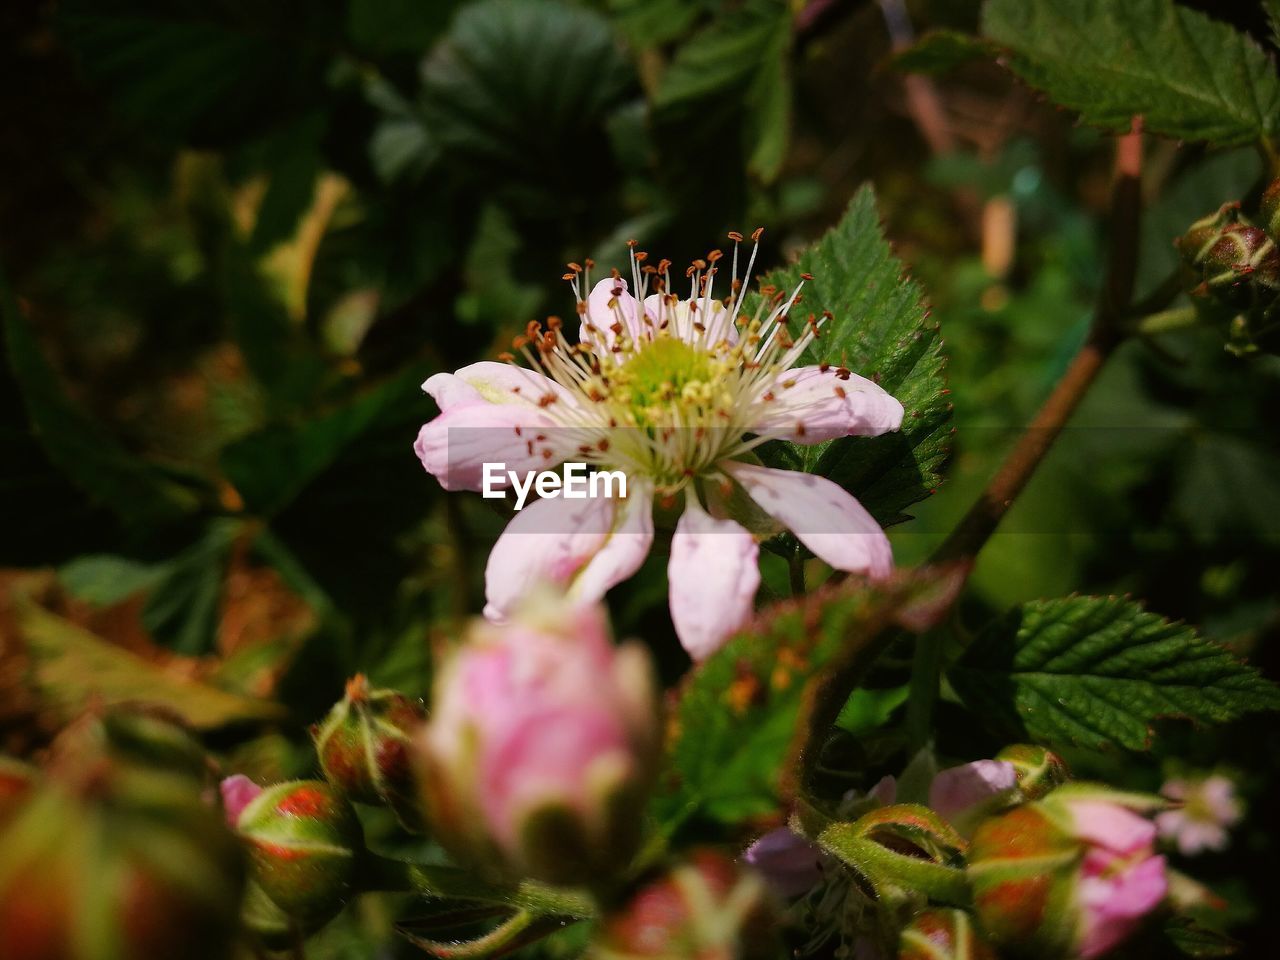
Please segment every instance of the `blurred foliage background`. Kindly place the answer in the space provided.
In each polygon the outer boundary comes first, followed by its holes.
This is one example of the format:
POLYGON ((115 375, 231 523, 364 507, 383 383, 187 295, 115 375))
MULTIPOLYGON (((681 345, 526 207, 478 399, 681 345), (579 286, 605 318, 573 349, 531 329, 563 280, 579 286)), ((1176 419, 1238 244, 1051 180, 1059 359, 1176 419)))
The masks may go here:
MULTIPOLYGON (((888 233, 929 293, 946 338, 957 436, 949 481, 893 533, 899 563, 922 561, 972 500, 1083 339, 1101 279, 1110 142, 1044 103, 993 63, 964 63, 939 82, 894 71, 891 54, 927 27, 974 28, 977 0, 312 0, 63 0, 7 3, 0 10, 0 257, 5 283, 5 360, 0 369, 0 750, 28 755, 87 702, 152 698, 175 706, 243 767, 270 779, 307 770, 305 725, 322 715, 353 671, 416 694, 429 682, 431 643, 480 606, 482 563, 504 517, 478 498, 445 497, 412 456, 416 427, 435 412, 417 386, 429 373, 495 354, 530 319, 573 309, 560 275, 567 259, 621 263, 627 238, 680 263, 723 243, 726 231, 765 225, 765 268, 831 226, 861 183, 876 184, 888 233)), ((1279 674, 1280 362, 1232 357, 1213 333, 1186 332, 1124 347, 980 561, 964 614, 976 624, 1016 602, 1073 591, 1129 593, 1279 674)), ((1258 934, 1259 883, 1280 834, 1274 802, 1280 731, 1258 719, 1211 734, 1179 729, 1149 758, 1076 757, 1081 767, 1150 789, 1175 768, 1227 769, 1240 778, 1252 813, 1229 853, 1201 859, 1197 871, 1230 900, 1246 942, 1258 934)), ((1150 142, 1140 284, 1150 291, 1176 264, 1172 239, 1194 219, 1250 189, 1263 173, 1257 154, 1150 142)), ((651 638, 671 679, 687 664, 670 634, 661 557, 613 595, 618 630, 651 638)), ((313 957, 365 956, 392 916, 376 897, 322 935, 313 957)), ((1206 0, 1195 5, 1269 41, 1259 10, 1206 0)), ((942 750, 956 756, 989 755, 980 733, 943 725, 942 750)), ((783 593, 784 569, 765 576, 783 593)))

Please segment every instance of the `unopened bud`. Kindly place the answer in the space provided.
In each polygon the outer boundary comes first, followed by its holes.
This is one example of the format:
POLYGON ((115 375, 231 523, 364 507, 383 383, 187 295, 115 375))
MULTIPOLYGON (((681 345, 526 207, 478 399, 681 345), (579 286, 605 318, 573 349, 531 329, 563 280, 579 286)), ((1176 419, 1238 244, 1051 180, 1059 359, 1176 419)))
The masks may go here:
POLYGON ((424 719, 424 711, 419 703, 393 690, 370 689, 364 675, 357 675, 348 682, 344 699, 334 706, 324 721, 313 730, 317 755, 327 780, 351 800, 390 807, 406 828, 416 831, 422 828, 422 819, 410 756, 411 745, 424 719))
POLYGON ((572 605, 560 599, 537 597, 504 626, 478 622, 437 675, 430 721, 420 741, 424 784, 435 835, 459 855, 492 872, 533 877, 557 884, 608 884, 629 861, 638 846, 644 803, 653 777, 659 740, 658 708, 651 665, 646 651, 637 644, 613 646, 604 609, 598 605, 572 605))
POLYGON ((697 850, 684 862, 643 885, 615 911, 606 916, 587 955, 592 960, 638 960, 642 958, 714 958, 720 960, 767 960, 781 955, 774 929, 774 914, 762 877, 739 868, 733 861, 713 851, 697 850))
POLYGON ((1238 282, 1254 273, 1260 264, 1275 252, 1275 243, 1259 228, 1242 224, 1230 224, 1222 230, 1201 261, 1207 281, 1211 287, 1238 282))
POLYGON ((1028 744, 1013 744, 1000 751, 996 758, 1012 765, 1016 773, 1018 790, 1029 800, 1039 799, 1056 787, 1070 780, 1070 771, 1064 760, 1056 754, 1040 746, 1028 744))
POLYGON ((1184 234, 1175 241, 1183 260, 1189 265, 1198 267, 1203 264, 1210 251, 1220 238, 1224 229, 1237 222, 1238 202, 1225 204, 1216 212, 1204 217, 1192 224, 1184 234))
POLYGON ((1074 782, 1055 789, 1042 800, 1020 806, 981 824, 973 838, 968 858, 974 906, 985 933, 998 945, 1013 947, 1046 960, 1099 957, 1127 938, 1163 899, 1168 888, 1163 858, 1154 855, 1155 825, 1137 812, 1157 809, 1160 801, 1074 782))
POLYGON ((959 909, 931 909, 919 914, 902 932, 899 945, 898 960, 996 960, 995 950, 978 933, 971 915, 959 909))
POLYGON ((189 778, 120 759, 102 748, 108 739, 98 718, 89 718, 54 747, 55 762, 0 831, 0 956, 8 960, 143 960, 166 957, 219 960, 228 954, 242 889, 243 865, 240 847, 214 810, 203 801, 200 785, 189 778))
POLYGON ((306 930, 326 922, 339 911, 351 893, 357 859, 363 849, 360 825, 352 809, 344 798, 323 781, 293 781, 264 788, 241 809, 235 821, 236 830, 246 842, 250 856, 251 879, 277 907, 306 930))

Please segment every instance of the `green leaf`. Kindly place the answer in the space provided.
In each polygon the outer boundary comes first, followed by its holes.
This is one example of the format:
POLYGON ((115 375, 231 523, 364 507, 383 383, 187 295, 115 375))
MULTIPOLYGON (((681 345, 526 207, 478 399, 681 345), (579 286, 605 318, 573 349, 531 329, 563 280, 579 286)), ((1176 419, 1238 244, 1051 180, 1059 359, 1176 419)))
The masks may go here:
POLYGON ((839 223, 802 254, 795 265, 770 273, 762 281, 791 292, 805 272, 815 277, 805 285, 801 307, 804 313, 830 311, 833 316, 800 363, 843 363, 854 372, 877 382, 902 402, 905 412, 902 431, 875 438, 848 437, 811 446, 771 443, 760 455, 778 466, 794 466, 826 476, 852 492, 883 526, 906 519, 904 508, 930 495, 942 480, 941 469, 949 454, 951 439, 951 404, 948 399, 939 326, 930 320, 919 285, 904 278, 904 268, 882 237, 873 190, 868 186, 859 191, 839 223))
POLYGON ((163 565, 145 563, 114 555, 92 555, 77 558, 59 569, 58 576, 63 587, 76 597, 98 606, 111 606, 153 586, 164 574, 163 565))
POLYGON ((52 462, 94 499, 104 504, 129 525, 143 529, 167 525, 191 513, 199 505, 193 493, 169 481, 159 470, 128 452, 97 423, 77 409, 66 394, 21 313, 4 278, 0 276, 0 303, 9 365, 24 402, 30 424, 52 462))
POLYGON ((277 704, 232 694, 170 673, 159 666, 107 642, 43 608, 29 598, 20 596, 15 603, 20 634, 32 659, 32 680, 47 704, 65 718, 77 716, 87 704, 95 703, 106 706, 124 703, 146 703, 168 708, 194 727, 213 728, 244 720, 281 720, 284 710, 277 704))
POLYGON ((744 143, 749 149, 749 168, 767 183, 777 176, 786 152, 792 95, 788 63, 792 37, 790 7, 781 0, 751 0, 742 8, 731 11, 680 47, 662 79, 654 99, 654 108, 666 117, 693 123, 704 122, 707 109, 737 106, 745 111, 743 130, 744 143))
POLYGON ((983 716, 1003 733, 1048 745, 1149 750, 1155 721, 1162 718, 1184 718, 1203 723, 1224 723, 1251 711, 1280 709, 1280 689, 1224 650, 1200 638, 1190 626, 1165 620, 1124 598, 1074 597, 1025 603, 981 632, 948 676, 953 689, 968 707, 983 716))
POLYGON ((896 69, 908 73, 941 74, 973 61, 992 57, 996 52, 992 45, 977 37, 951 30, 942 29, 928 32, 912 45, 894 55, 889 62, 896 69))
POLYGON ((1271 39, 1273 44, 1280 45, 1280 0, 1263 0, 1263 7, 1266 14, 1270 30, 1271 39))
POLYGON ((539 180, 565 188, 559 200, 581 193, 582 185, 598 179, 599 172, 587 168, 593 156, 608 147, 603 128, 608 111, 622 100, 633 79, 607 20, 594 11, 549 0, 484 0, 461 9, 448 33, 423 64, 423 110, 427 128, 445 151, 488 170, 499 170, 516 181, 539 180))
POLYGON ((1280 80, 1270 59, 1251 39, 1224 23, 1169 0, 989 0, 983 11, 983 33, 1009 50, 1008 65, 1029 84, 1046 92, 1055 102, 1079 112, 1087 122, 1115 131, 1128 130, 1132 116, 1142 114, 1146 131, 1183 139, 1236 145, 1280 133, 1280 80))
POLYGON ((219 520, 214 522, 197 542, 161 567, 159 576, 151 589, 141 615, 143 624, 158 643, 183 654, 196 655, 211 652, 214 647, 226 569, 230 548, 242 525, 236 520, 219 520))
POLYGON ((801 722, 811 683, 829 681, 836 671, 852 686, 896 627, 917 625, 921 610, 936 602, 940 580, 935 572, 906 570, 884 584, 820 590, 798 602, 785 602, 763 612, 758 620, 690 673, 681 688, 669 750, 670 782, 654 803, 658 821, 669 824, 694 812, 727 821, 770 812, 779 805, 782 783, 806 733, 801 722))

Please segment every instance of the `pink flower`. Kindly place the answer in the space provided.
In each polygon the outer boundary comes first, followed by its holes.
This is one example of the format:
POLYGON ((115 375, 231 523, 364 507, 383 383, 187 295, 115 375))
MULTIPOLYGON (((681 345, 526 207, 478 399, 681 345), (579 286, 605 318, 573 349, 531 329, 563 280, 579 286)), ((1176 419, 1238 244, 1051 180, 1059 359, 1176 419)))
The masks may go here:
POLYGON ((751 266, 740 284, 735 246, 730 296, 721 301, 711 295, 719 256, 694 264, 688 299, 675 296, 665 260, 655 271, 633 250, 632 286, 616 275, 590 286, 589 271, 570 265, 581 324, 578 344, 567 343, 558 320, 532 325, 515 345, 528 364, 483 362, 432 377, 423 385, 442 411, 421 429, 415 448, 424 466, 447 489, 481 490, 486 462, 517 472, 554 467, 567 460, 627 475, 626 499, 543 498, 520 510, 494 546, 486 572, 487 617, 498 620, 508 615, 530 584, 549 580, 577 598, 593 600, 636 572, 654 542, 653 502, 682 511, 672 539, 668 568, 671 616, 680 640, 696 660, 710 655, 749 618, 759 581, 757 540, 789 528, 808 549, 836 569, 883 578, 893 566, 889 542, 875 520, 849 493, 823 477, 750 463, 752 450, 771 438, 809 445, 849 435, 875 436, 901 427, 902 405, 874 382, 830 364, 796 366, 826 319, 787 326, 800 291, 762 299, 753 316, 741 315, 751 266), (658 292, 645 296, 650 279, 658 292), (751 532, 740 521, 753 516, 751 532))
POLYGON ((1215 775, 1199 780, 1170 779, 1160 791, 1166 798, 1181 802, 1177 808, 1161 812, 1155 819, 1160 836, 1175 843, 1181 854, 1192 855, 1207 850, 1222 850, 1227 846, 1229 838, 1228 831, 1240 818, 1242 813, 1233 782, 1225 776, 1215 775))
POLYGON ((806 893, 821 880, 823 854, 820 848, 787 826, 783 826, 770 831, 752 843, 743 854, 744 860, 763 875, 776 894, 784 898, 796 897, 806 893))
POLYGON ((979 819, 1002 805, 1007 806, 1012 799, 1020 797, 1016 770, 1011 763, 997 760, 984 759, 942 770, 934 778, 930 785, 928 806, 957 828, 963 834, 968 834, 979 819))
POLYGON ((227 823, 233 827, 237 824, 241 813, 257 796, 263 792, 263 788, 246 776, 237 774, 222 780, 219 787, 227 823))
POLYGON ((648 656, 640 645, 613 646, 604 612, 598 605, 574 605, 536 595, 506 625, 479 624, 438 673, 429 721, 420 743, 428 802, 437 837, 471 858, 517 875, 535 875, 553 882, 588 882, 630 854, 658 745, 657 701, 648 656))

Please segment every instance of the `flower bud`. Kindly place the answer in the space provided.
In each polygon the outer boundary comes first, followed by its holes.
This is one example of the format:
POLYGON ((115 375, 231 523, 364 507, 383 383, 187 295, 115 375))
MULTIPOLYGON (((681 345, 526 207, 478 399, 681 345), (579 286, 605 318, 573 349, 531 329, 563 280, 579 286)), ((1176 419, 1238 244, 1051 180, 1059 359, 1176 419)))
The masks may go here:
POLYGON ((351 800, 390 807, 408 830, 421 830, 422 818, 417 803, 417 792, 410 760, 410 747, 424 719, 424 713, 420 704, 393 690, 370 689, 364 675, 357 675, 348 682, 344 699, 334 706, 324 721, 313 730, 317 755, 326 779, 351 800))
POLYGON ((1157 809, 1159 801, 1079 783, 1060 787, 1041 800, 1020 806, 979 826, 969 849, 969 874, 976 912, 984 930, 997 945, 1012 946, 1046 960, 1071 957, 1086 960, 1100 956, 1128 937, 1164 898, 1168 888, 1164 860, 1153 853, 1156 826, 1137 812, 1157 809))
POLYGON ((628 862, 637 848, 644 801, 653 776, 658 746, 658 711, 651 666, 646 651, 636 644, 613 647, 604 608, 538 596, 505 626, 479 622, 437 675, 430 720, 420 741, 424 785, 435 835, 458 855, 498 874, 534 877, 557 884, 606 884, 628 862))
POLYGON ((244 878, 241 852, 232 834, 202 799, 200 788, 188 778, 113 760, 86 739, 77 745, 60 745, 55 764, 0 833, 0 955, 7 960, 148 960, 165 957, 219 960, 228 954, 244 878))
POLYGON ((774 915, 762 877, 742 870, 732 860, 712 851, 696 850, 686 861, 643 885, 620 908, 606 916, 587 956, 593 960, 630 960, 634 958, 714 958, 720 960, 768 960, 781 955, 774 931, 774 915))
POLYGON ((1207 256, 1220 237, 1224 228, 1236 223, 1239 202, 1232 202, 1223 205, 1218 211, 1204 217, 1192 224, 1184 234, 1175 241, 1183 260, 1189 265, 1198 267, 1202 265, 1207 256))
MULTIPOLYGON (((235 820, 236 830, 249 846, 251 879, 280 910, 304 929, 313 929, 337 914, 351 892, 357 859, 363 849, 360 825, 348 802, 327 784, 319 781, 293 781, 264 788, 244 805, 235 820)), ((227 800, 228 814, 234 813, 234 801, 227 800)))
POLYGON ((38 774, 35 768, 9 757, 0 754, 0 829, 14 815, 33 791, 37 783, 38 774))
POLYGON ((1038 800, 1054 788, 1070 780, 1070 771, 1064 760, 1056 754, 1040 746, 1028 744, 1014 744, 1006 747, 997 754, 996 759, 1010 763, 1015 771, 1018 789, 1029 800, 1038 800))
POLYGON ((1200 260, 1210 287, 1236 283, 1255 272, 1262 263, 1275 253, 1275 243, 1259 228, 1236 223, 1225 226, 1200 260))
POLYGON ((995 950, 978 934, 970 914, 958 909, 931 909, 919 914, 902 932, 899 945, 898 960, 996 960, 995 950))

